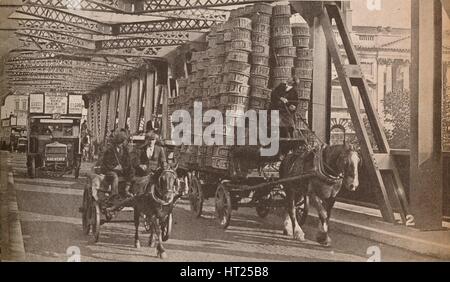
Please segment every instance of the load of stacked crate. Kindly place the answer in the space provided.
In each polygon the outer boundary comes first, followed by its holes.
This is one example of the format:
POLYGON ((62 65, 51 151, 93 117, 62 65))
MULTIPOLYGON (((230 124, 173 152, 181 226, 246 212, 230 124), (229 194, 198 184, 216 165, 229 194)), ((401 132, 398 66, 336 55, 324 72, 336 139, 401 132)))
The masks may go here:
MULTIPOLYGON (((216 109, 225 114, 227 110, 235 110, 244 112, 249 109, 258 110, 267 110, 270 102, 271 88, 275 87, 282 82, 286 82, 291 79, 293 75, 304 75, 300 69, 308 69, 311 62, 309 55, 299 50, 306 48, 303 31, 299 33, 295 27, 291 27, 290 21, 291 13, 290 5, 280 5, 272 7, 268 4, 261 3, 240 8, 232 11, 227 22, 212 27, 207 37, 208 45, 206 50, 193 53, 191 61, 192 65, 192 72, 188 79, 178 79, 179 96, 170 100, 170 111, 181 109, 189 110, 193 118, 193 106, 195 101, 202 101, 203 113, 210 109, 216 109), (298 54, 300 59, 294 60, 298 54)), ((227 171, 231 146, 204 146, 183 146, 179 152, 180 163, 194 164, 201 168, 212 168, 227 171)), ((215 132, 226 139, 226 127, 215 132)), ((307 84, 304 91, 299 91, 301 97, 307 97, 307 84)), ((237 124, 232 124, 233 130, 236 130, 237 124)), ((203 130, 209 125, 203 124, 203 130)), ((192 140, 196 137, 192 131, 192 140)))
POLYGON ((289 4, 285 5, 278 5, 273 8, 272 19, 272 41, 273 55, 272 59, 273 65, 272 70, 272 88, 276 87, 281 83, 285 83, 292 79, 292 69, 294 65, 294 59, 296 55, 295 48, 293 44, 293 36, 290 22, 291 14, 291 9, 289 4))
MULTIPOLYGON (((294 62, 294 70, 293 74, 295 78, 299 79, 299 83, 295 86, 298 94, 299 102, 297 110, 297 114, 305 121, 307 120, 307 114, 311 100, 311 96, 313 73, 313 50, 309 48, 310 32, 308 24, 296 24, 292 26, 293 36, 293 42, 296 49, 297 56, 294 62)), ((306 123, 300 121, 299 127, 302 129, 306 129, 306 123)))

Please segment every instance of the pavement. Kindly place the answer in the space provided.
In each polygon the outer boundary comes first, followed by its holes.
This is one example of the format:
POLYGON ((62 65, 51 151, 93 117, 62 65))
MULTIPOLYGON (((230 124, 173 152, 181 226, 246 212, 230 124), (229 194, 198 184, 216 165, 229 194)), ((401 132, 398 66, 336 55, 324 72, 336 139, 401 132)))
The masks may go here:
MULTIPOLYGON (((214 200, 210 199, 205 202, 204 212, 201 218, 196 218, 190 213, 189 203, 182 199, 175 208, 173 236, 164 244, 169 254, 169 261, 371 261, 435 261, 448 260, 450 256, 450 234, 448 230, 436 232, 424 232, 408 227, 388 224, 382 221, 378 211, 337 202, 330 226, 333 243, 332 248, 324 248, 314 241, 317 230, 317 218, 313 210, 304 228, 306 235, 306 242, 298 242, 282 234, 281 211, 272 212, 266 219, 259 218, 253 209, 243 208, 233 212, 231 226, 225 230, 221 229, 214 215, 214 200)), ((93 243, 91 236, 82 235, 81 220, 77 209, 81 204, 82 192, 87 179, 82 175, 91 168, 91 164, 83 164, 80 179, 76 180, 70 175, 55 179, 30 179, 26 178, 25 156, 21 154, 13 154, 9 163, 13 171, 21 224, 21 234, 15 234, 22 237, 26 256, 16 260, 33 261, 67 261, 77 257, 82 261, 160 261, 156 256, 156 251, 145 246, 149 235, 141 230, 141 244, 143 248, 139 250, 133 249, 134 227, 131 222, 132 212, 124 211, 112 222, 101 226, 100 242, 93 243)))

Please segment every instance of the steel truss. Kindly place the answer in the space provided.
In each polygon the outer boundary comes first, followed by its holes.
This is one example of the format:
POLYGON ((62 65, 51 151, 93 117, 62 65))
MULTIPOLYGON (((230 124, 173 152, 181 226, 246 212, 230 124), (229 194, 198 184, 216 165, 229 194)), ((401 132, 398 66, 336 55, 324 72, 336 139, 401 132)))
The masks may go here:
POLYGON ((151 32, 174 31, 199 30, 211 28, 216 22, 212 21, 200 20, 172 19, 167 20, 155 21, 116 24, 112 26, 112 34, 115 35, 128 34, 147 33, 151 32))
POLYGON ((61 32, 67 33, 88 34, 92 34, 94 33, 64 23, 52 21, 48 21, 40 19, 16 19, 19 28, 24 29, 32 29, 45 30, 61 32))
MULTIPOLYGON (((124 39, 101 40, 95 43, 97 49, 100 50, 118 49, 131 48, 154 47, 155 46, 175 46, 185 44, 186 40, 175 39, 153 38, 122 38, 124 39)), ((155 56, 157 53, 155 51, 155 56)))
POLYGON ((219 7, 248 4, 261 3, 266 3, 275 2, 272 0, 143 0, 142 11, 145 11, 147 13, 167 11, 180 10, 187 10, 200 8, 219 7))
POLYGON ((52 31, 37 30, 31 29, 23 29, 15 32, 17 34, 22 36, 26 36, 49 41, 64 45, 71 46, 79 48, 91 50, 95 50, 95 41, 91 40, 80 37, 52 31))
POLYGON ((40 6, 24 5, 15 11, 16 12, 41 18, 45 20, 50 21, 71 25, 78 28, 100 34, 111 34, 112 29, 110 25, 105 24, 83 17, 59 10, 54 9, 40 6))

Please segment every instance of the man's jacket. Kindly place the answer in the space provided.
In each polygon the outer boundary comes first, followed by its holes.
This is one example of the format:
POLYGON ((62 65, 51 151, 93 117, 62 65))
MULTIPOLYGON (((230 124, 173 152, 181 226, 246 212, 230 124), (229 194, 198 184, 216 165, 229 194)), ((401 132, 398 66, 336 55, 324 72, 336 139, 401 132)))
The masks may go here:
POLYGON ((138 154, 138 163, 135 163, 135 168, 136 176, 141 177, 147 175, 151 170, 155 170, 159 168, 163 168, 167 165, 167 161, 165 152, 164 148, 156 144, 154 146, 153 153, 149 158, 147 155, 147 149, 150 145, 145 145, 140 148, 138 154), (138 165, 147 165, 147 170, 143 171, 138 165))

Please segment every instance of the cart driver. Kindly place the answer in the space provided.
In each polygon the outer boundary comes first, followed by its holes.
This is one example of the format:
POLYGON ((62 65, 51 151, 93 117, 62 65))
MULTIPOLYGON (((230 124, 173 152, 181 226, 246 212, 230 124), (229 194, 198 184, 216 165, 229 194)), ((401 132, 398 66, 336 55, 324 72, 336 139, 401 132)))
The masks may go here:
POLYGON ((131 183, 133 178, 133 170, 131 164, 130 157, 127 146, 128 137, 125 132, 118 132, 113 136, 111 144, 105 152, 103 158, 101 167, 102 171, 105 175, 105 178, 108 184, 111 184, 112 188, 112 195, 119 195, 119 176, 124 177, 126 182, 125 192, 125 196, 128 197, 134 196, 130 192, 131 183))
POLYGON ((168 168, 167 160, 164 148, 157 142, 159 138, 154 132, 151 131, 146 133, 145 138, 145 143, 139 150, 138 155, 138 159, 136 163, 135 170, 136 174, 135 183, 135 190, 136 194, 143 194, 147 191, 144 190, 148 183, 153 182, 159 175, 161 171, 168 168))

